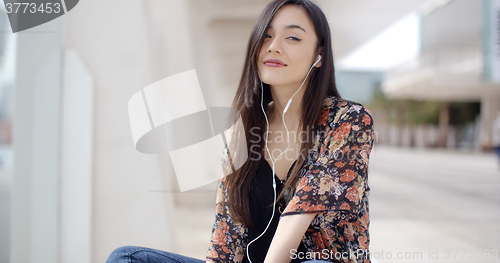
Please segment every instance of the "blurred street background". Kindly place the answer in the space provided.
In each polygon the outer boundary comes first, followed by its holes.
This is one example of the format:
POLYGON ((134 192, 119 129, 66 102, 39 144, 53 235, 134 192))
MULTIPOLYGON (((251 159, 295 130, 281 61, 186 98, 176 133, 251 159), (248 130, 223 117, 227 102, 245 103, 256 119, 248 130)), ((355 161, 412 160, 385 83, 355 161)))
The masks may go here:
MULTIPOLYGON (((195 69, 206 104, 211 107, 230 107, 239 82, 248 39, 259 14, 271 0, 83 0, 63 15, 43 24, 15 33, 3 4, 0 11, 0 263, 80 263, 103 262, 115 248, 126 245, 144 246, 204 259, 214 221, 215 183, 181 193, 169 154, 143 154, 136 149, 131 133, 128 106, 131 96, 150 84, 176 74, 195 69)), ((500 158, 493 153, 496 146, 500 147, 500 39, 500 0, 316 0, 328 18, 332 34, 337 84, 341 97, 362 103, 373 113, 376 136, 369 167, 370 201, 370 247, 374 263, 393 262, 500 262, 500 158)))

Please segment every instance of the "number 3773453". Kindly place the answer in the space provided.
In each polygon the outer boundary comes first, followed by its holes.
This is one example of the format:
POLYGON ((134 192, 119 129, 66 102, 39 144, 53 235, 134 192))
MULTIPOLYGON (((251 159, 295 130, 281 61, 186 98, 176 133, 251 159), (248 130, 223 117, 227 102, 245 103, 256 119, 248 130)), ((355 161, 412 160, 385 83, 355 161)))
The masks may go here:
POLYGON ((6 3, 5 6, 7 13, 59 13, 62 11, 60 3, 6 3))

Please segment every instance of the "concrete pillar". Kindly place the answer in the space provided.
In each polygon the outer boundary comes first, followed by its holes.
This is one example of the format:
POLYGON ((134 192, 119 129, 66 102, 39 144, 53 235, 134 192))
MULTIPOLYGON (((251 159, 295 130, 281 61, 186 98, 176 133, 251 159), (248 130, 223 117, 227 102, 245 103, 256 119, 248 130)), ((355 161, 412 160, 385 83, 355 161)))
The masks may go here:
POLYGON ((450 103, 448 102, 442 102, 440 106, 439 125, 439 132, 438 147, 446 147, 447 145, 447 140, 448 130, 450 119, 450 103))
POLYGON ((59 186, 61 145, 61 130, 62 52, 63 20, 57 19, 36 27, 17 34, 15 97, 13 120, 14 172, 11 191, 11 215, 10 262, 43 263, 59 262, 59 258, 60 190, 59 186))
POLYGON ((500 96, 493 94, 488 94, 488 96, 484 96, 481 98, 480 119, 480 123, 479 142, 481 149, 490 149, 492 146, 492 124, 494 120, 497 116, 498 111, 500 111, 500 96))

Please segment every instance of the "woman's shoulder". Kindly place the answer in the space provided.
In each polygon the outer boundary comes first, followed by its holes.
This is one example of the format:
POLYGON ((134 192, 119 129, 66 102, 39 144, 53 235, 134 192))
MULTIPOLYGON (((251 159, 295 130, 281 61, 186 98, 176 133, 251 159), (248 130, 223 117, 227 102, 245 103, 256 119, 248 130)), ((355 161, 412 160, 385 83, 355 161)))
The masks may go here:
POLYGON ((333 128, 337 123, 344 121, 357 121, 362 120, 366 124, 373 124, 373 118, 371 112, 364 106, 360 103, 353 101, 340 98, 333 96, 329 96, 324 99, 323 104, 321 115, 318 121, 318 125, 325 125, 333 128))

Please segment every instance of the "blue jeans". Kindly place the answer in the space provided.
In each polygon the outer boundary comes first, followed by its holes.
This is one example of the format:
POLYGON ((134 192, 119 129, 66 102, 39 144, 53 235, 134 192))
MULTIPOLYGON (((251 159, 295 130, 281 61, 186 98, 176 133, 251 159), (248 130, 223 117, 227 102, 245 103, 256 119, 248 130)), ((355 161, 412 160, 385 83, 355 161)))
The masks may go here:
MULTIPOLYGON (((106 263, 205 263, 205 260, 202 260, 180 255, 173 253, 163 251, 144 247, 132 246, 124 246, 118 248, 114 250, 108 258, 106 263)), ((315 262, 320 263, 329 261, 315 260, 303 261, 303 263, 310 263, 315 262)))
POLYGON ((132 246, 124 246, 118 248, 114 250, 108 258, 106 263, 168 263, 205 263, 205 260, 202 260, 180 255, 173 253, 163 251, 144 247, 132 246))

